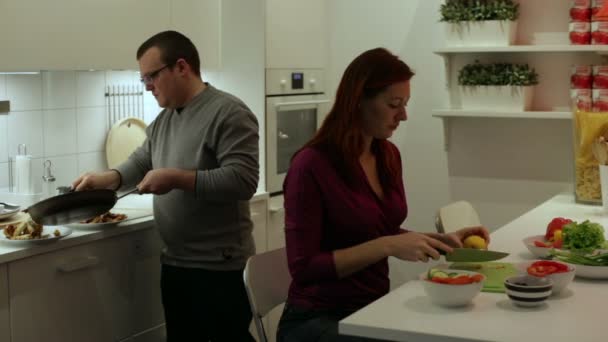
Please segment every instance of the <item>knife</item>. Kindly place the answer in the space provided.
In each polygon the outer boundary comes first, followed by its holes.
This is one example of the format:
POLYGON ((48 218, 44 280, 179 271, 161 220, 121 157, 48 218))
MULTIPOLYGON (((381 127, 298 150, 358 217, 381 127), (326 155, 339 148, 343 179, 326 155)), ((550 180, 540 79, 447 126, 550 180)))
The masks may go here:
POLYGON ((484 250, 469 248, 453 248, 453 252, 449 253, 439 250, 440 254, 445 255, 446 261, 457 262, 481 262, 498 260, 503 258, 509 255, 509 253, 494 251, 484 250))

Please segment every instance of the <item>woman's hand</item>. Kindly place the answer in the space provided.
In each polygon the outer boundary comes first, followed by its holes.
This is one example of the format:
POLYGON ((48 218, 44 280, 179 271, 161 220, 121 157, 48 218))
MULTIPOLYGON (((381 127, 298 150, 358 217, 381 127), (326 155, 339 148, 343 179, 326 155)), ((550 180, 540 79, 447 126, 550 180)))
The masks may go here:
POLYGON ((438 249, 446 252, 452 252, 452 248, 447 244, 433 237, 424 234, 413 232, 409 232, 385 237, 386 247, 388 256, 393 256, 402 260, 413 261, 420 261, 427 262, 431 257, 435 260, 439 259, 440 255, 438 249))

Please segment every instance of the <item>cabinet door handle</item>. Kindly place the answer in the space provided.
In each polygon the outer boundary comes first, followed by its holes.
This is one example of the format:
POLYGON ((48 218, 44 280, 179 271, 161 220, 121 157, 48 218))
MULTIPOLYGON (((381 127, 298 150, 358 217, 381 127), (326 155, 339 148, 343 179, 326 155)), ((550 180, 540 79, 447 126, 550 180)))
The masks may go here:
POLYGON ((62 264, 57 267, 58 271, 65 273, 68 273, 84 269, 93 267, 99 264, 99 257, 89 256, 75 260, 62 264))

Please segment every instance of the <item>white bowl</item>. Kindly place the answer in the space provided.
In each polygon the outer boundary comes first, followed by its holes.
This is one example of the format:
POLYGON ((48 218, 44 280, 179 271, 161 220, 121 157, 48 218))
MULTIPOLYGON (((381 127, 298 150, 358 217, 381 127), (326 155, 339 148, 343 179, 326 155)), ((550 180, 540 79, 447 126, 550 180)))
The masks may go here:
MULTIPOLYGON (((459 284, 445 284, 433 282, 427 279, 427 271, 419 277, 422 281, 424 290, 429 297, 431 302, 438 305, 451 307, 468 305, 481 290, 486 278, 484 274, 481 281, 475 283, 458 285, 459 284)), ((455 273, 473 275, 481 274, 476 272, 460 270, 453 270, 455 273)))
POLYGON ((550 252, 552 248, 550 247, 539 247, 535 246, 534 241, 538 240, 539 241, 545 241, 545 236, 543 235, 534 235, 536 236, 531 236, 527 237, 522 240, 524 244, 533 255, 539 258, 545 258, 549 256, 549 252, 550 252))
MULTIPOLYGON (((552 294, 558 294, 566 288, 572 281, 576 273, 577 267, 571 264, 565 263, 560 261, 552 260, 554 262, 562 264, 568 266, 568 272, 554 273, 545 277, 552 280, 553 284, 552 289, 552 294)), ((540 260, 533 260, 535 261, 525 262, 519 263, 515 265, 516 269, 523 274, 529 275, 527 272, 527 268, 532 264, 537 261, 542 261, 540 260)))
POLYGON ((575 272, 576 276, 581 278, 596 279, 608 279, 608 266, 591 266, 587 265, 575 264, 565 263, 569 265, 576 268, 575 272))
POLYGON ((552 287, 553 283, 551 279, 545 277, 543 278, 535 277, 527 275, 520 275, 507 278, 504 282, 507 296, 510 298, 513 303, 520 306, 531 307, 541 305, 552 293, 552 287))

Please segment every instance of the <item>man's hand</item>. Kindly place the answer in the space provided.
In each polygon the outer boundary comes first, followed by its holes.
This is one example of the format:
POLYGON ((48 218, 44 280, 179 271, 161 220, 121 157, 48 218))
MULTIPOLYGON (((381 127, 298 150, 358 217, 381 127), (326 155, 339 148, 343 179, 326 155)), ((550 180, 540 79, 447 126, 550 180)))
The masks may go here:
POLYGON ((194 186, 196 175, 196 171, 192 171, 170 168, 163 168, 159 169, 155 169, 148 172, 143 179, 137 186, 140 193, 150 193, 158 195, 165 194, 174 189, 182 189, 188 191, 194 191, 194 186))
POLYGON ((81 176, 75 180, 72 184, 72 188, 76 191, 90 190, 99 189, 105 189, 116 190, 119 186, 121 181, 121 177, 117 170, 110 170, 105 172, 93 173, 86 173, 81 176))

